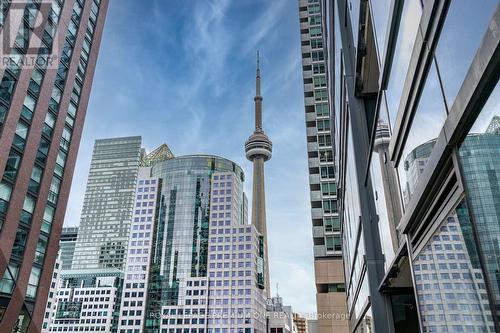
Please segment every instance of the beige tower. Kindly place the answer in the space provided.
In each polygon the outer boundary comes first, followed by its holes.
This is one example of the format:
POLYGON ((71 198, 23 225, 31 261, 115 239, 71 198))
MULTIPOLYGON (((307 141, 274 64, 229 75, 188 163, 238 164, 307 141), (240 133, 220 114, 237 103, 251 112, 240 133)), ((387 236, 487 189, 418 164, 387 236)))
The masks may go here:
POLYGON ((252 223, 262 236, 263 261, 261 267, 264 285, 268 298, 270 295, 269 269, 268 261, 267 238, 265 198, 264 163, 270 159, 272 155, 272 143, 262 129, 262 98, 260 94, 260 77, 259 54, 257 51, 256 89, 256 95, 254 99, 255 105, 255 131, 249 138, 245 144, 245 150, 247 159, 253 162, 253 179, 252 202, 252 223))

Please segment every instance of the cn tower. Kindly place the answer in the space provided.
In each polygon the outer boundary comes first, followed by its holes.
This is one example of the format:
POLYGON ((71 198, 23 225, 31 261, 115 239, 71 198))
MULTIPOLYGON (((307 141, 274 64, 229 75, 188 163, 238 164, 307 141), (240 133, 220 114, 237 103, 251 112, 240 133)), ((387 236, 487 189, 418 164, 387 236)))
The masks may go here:
POLYGON ((260 75, 259 52, 257 51, 256 88, 256 96, 254 97, 255 109, 255 129, 253 133, 245 143, 245 150, 247 159, 253 162, 252 218, 251 216, 252 223, 261 235, 263 244, 263 261, 261 269, 263 270, 264 285, 268 298, 270 295, 269 269, 268 259, 266 219, 265 198, 264 163, 272 158, 272 142, 264 132, 262 124, 262 100, 260 83, 261 79, 260 75))

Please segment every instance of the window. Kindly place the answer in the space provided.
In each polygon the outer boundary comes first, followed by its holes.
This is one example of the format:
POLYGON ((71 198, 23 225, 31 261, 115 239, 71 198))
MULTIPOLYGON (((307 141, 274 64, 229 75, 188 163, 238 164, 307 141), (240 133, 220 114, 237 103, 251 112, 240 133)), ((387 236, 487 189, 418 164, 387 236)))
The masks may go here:
POLYGON ((320 169, 321 178, 324 179, 331 179, 335 178, 334 171, 334 166, 321 166, 320 169))
POLYGON ((53 129, 55 125, 56 119, 56 118, 53 113, 49 111, 46 115, 43 127, 43 133, 47 135, 50 138, 52 135, 53 129))
POLYGON ((43 170, 37 166, 34 166, 32 172, 30 179, 28 189, 34 193, 38 193, 43 170))
POLYGON ((320 162, 322 163, 326 163, 333 162, 333 150, 327 149, 325 150, 320 150, 319 153, 320 162))
POLYGON ((328 284, 328 292, 345 292, 345 284, 341 283, 338 283, 334 284, 328 284))
POLYGON ((13 92, 16 81, 16 80, 13 76, 8 73, 4 73, 4 76, 0 84, 0 98, 9 103, 13 92))
POLYGON ((26 293, 26 297, 35 298, 40 277, 41 273, 41 269, 37 267, 32 267, 31 273, 29 278, 28 285, 26 293))
POLYGON ((32 196, 28 195, 26 195, 23 205, 23 209, 21 213, 21 222, 25 223, 26 224, 31 224, 32 219, 32 215, 35 208, 36 201, 32 196))
POLYGON ((10 199, 12 188, 10 185, 5 182, 1 181, 3 182, 0 182, 0 212, 2 213, 6 213, 10 199))
POLYGON ((332 236, 327 236, 325 242, 327 251, 333 251, 338 252, 342 251, 341 240, 340 235, 334 235, 332 236))
POLYGON ((48 241, 48 237, 44 235, 40 235, 37 245, 35 255, 34 262, 39 264, 43 264, 43 260, 45 255, 45 253, 47 246, 48 241))
POLYGON ((1 104, 0 105, 0 125, 2 125, 4 123, 6 115, 7 115, 8 109, 5 105, 1 104))
POLYGON ((318 135, 318 139, 319 147, 330 147, 332 144, 331 139, 331 135, 329 134, 320 134, 322 135, 318 135))
POLYGON ((61 99, 62 94, 62 90, 55 86, 54 87, 52 91, 51 98, 49 102, 49 107, 55 112, 57 112, 59 108, 59 104, 61 99))
POLYGON ((318 27, 312 27, 309 29, 309 33, 311 37, 314 37, 321 36, 321 28, 320 26, 318 27))
POLYGON ((19 265, 17 264, 10 263, 6 270, 5 270, 3 278, 0 281, 0 292, 10 294, 12 293, 14 285, 14 282, 17 278, 18 273, 19 269, 19 265))
POLYGON ((29 128, 28 127, 24 122, 20 121, 19 121, 16 126, 15 136, 14 137, 13 142, 13 146, 17 148, 22 151, 24 150, 26 138, 27 138, 29 128))
POLYGON ((44 212, 41 230, 47 233, 49 233, 51 229, 51 225, 53 221, 55 210, 52 206, 48 205, 47 205, 44 212))
POLYGON ((321 23, 321 16, 319 15, 314 15, 309 17, 309 24, 312 25, 320 25, 321 23))
MULTIPOLYGON (((314 80, 314 87, 316 88, 325 87, 327 86, 326 77, 324 76, 317 76, 313 78, 314 80)), ((314 60, 314 57, 313 58, 314 60)))
POLYGON ((323 51, 314 51, 310 54, 312 54, 312 60, 315 61, 324 61, 324 55, 323 51))
POLYGON ((20 154, 13 150, 11 150, 8 157, 4 174, 4 177, 13 181, 16 179, 17 174, 22 157, 21 154, 20 154))
POLYGON ((321 183, 321 188, 323 197, 324 196, 331 196, 336 195, 337 189, 336 183, 332 182, 329 182, 325 183, 321 183))
POLYGON ((400 20, 401 23, 398 30, 398 34, 395 51, 394 52, 391 73, 387 89, 387 100, 391 123, 391 127, 394 127, 400 101, 405 80, 409 65, 411 55, 418 30, 420 19, 422 13, 421 2, 418 0, 409 0, 404 2, 403 8, 400 20))
POLYGON ((330 120, 328 119, 325 119, 321 120, 317 120, 317 127, 318 131, 329 131, 330 129, 330 120))
POLYGON ((28 236, 28 232, 25 228, 21 227, 20 226, 17 230, 12 250, 12 254, 18 257, 22 257, 24 253, 26 243, 28 236))
POLYGON ((442 79, 444 91, 448 105, 452 105, 468 71, 473 58, 477 51, 498 5, 498 0, 482 0, 479 5, 474 1, 465 1, 451 2, 445 20, 435 53, 438 64, 440 77, 442 79), (463 23, 466 18, 468 23, 465 26, 463 23))
POLYGON ((314 5, 309 5, 308 8, 308 13, 311 14, 316 14, 321 12, 321 8, 319 4, 312 4, 314 5))
POLYGON ((67 154, 63 151, 60 149, 56 160, 56 164, 55 168, 54 173, 59 176, 62 177, 64 170, 67 154))
POLYGON ((340 231, 340 221, 338 217, 325 217, 324 219, 324 223, 325 231, 327 232, 331 232, 340 231))
POLYGON ((72 131, 66 125, 63 130, 61 141, 59 146, 67 151, 69 148, 70 143, 71 139, 72 131))
POLYGON ((322 49, 323 47, 323 40, 319 38, 320 39, 311 39, 310 44, 311 42, 311 48, 314 49, 322 49))
POLYGON ((29 94, 27 94, 24 101, 22 111, 21 113, 23 117, 30 121, 31 121, 32 117, 36 104, 36 100, 29 94))
POLYGON ((312 65, 313 67, 313 74, 321 74, 325 73, 325 65, 322 63, 316 63, 312 65))
POLYGON ((40 71, 36 69, 34 69, 32 75, 29 85, 29 88, 31 91, 32 92, 38 96, 42 82, 43 78, 43 73, 40 71))
POLYGON ((328 104, 324 103, 320 103, 322 104, 317 104, 315 105, 316 115, 319 117, 325 116, 329 116, 329 111, 328 104))
POLYGON ((48 152, 50 146, 50 142, 44 138, 43 137, 40 139, 40 143, 36 158, 37 162, 42 163, 40 164, 45 164, 47 158, 48 152))
POLYGON ((337 207, 337 201, 333 199, 326 199, 328 200, 323 200, 323 209, 324 213, 329 214, 338 212, 337 207))
POLYGON ((315 90, 314 93, 315 101, 327 101, 328 99, 328 94, 326 89, 321 89, 319 90, 315 90))

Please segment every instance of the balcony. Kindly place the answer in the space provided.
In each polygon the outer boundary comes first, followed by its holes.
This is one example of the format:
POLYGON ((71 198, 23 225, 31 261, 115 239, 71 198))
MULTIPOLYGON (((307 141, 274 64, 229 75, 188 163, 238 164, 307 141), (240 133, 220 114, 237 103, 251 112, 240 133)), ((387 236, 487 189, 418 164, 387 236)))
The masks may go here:
POLYGON ((317 128, 315 127, 308 127, 306 130, 306 135, 309 136, 316 136, 317 134, 317 128))
POLYGON ((309 176, 309 184, 318 184, 320 183, 320 179, 319 174, 312 174, 310 175, 309 176))
POLYGON ((313 237, 324 237, 324 227, 322 226, 314 226, 313 229, 313 237))
POLYGON ((326 250, 324 245, 315 245, 314 248, 314 256, 317 257, 326 256, 326 250))
POLYGON ((321 201, 322 199, 321 192, 319 191, 311 191, 310 194, 310 200, 313 201, 321 201))
POLYGON ((311 214, 313 219, 322 219, 323 217, 323 213, 322 208, 315 208, 311 209, 311 214))

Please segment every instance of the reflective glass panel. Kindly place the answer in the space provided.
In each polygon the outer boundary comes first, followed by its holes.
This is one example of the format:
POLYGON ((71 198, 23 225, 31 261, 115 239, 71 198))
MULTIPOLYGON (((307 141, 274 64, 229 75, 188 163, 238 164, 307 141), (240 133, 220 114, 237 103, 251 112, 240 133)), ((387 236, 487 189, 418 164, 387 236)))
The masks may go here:
POLYGON ((462 0, 458 1, 451 1, 441 35, 435 52, 443 84, 444 91, 450 108, 463 82, 472 60, 478 49, 492 17, 499 3, 498 0, 481 0, 480 2, 473 0, 462 0))
POLYGON ((396 117, 400 102, 402 92, 406 77, 411 56, 418 29, 419 24, 422 13, 421 5, 419 0, 409 0, 404 2, 404 7, 402 11, 393 62, 387 90, 387 95, 388 109, 390 116, 390 122, 391 128, 394 128, 396 117))
POLYGON ((500 315, 500 218, 500 107, 500 87, 497 86, 482 111, 469 133, 459 148, 459 158, 462 168, 462 176, 465 186, 472 217, 475 224, 478 242, 483 258, 485 269, 490 285, 491 296, 500 315))
POLYGON ((441 130, 446 118, 446 110, 442 93, 439 82, 435 65, 433 63, 429 71, 411 126, 402 157, 398 166, 400 181, 404 204, 408 204, 413 194, 419 179, 421 175, 424 171, 434 146, 436 140, 441 130))

